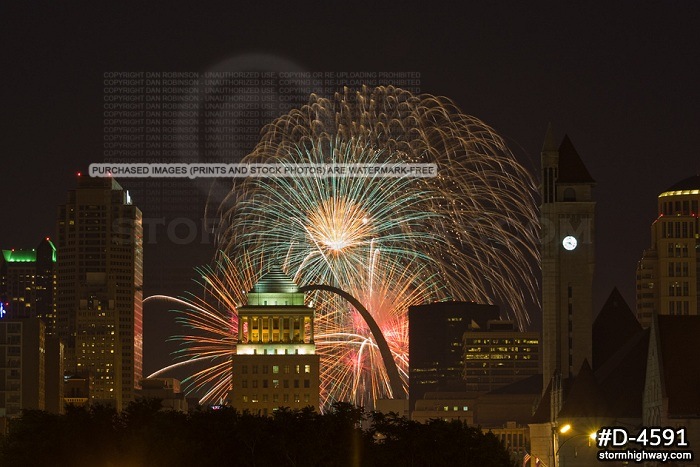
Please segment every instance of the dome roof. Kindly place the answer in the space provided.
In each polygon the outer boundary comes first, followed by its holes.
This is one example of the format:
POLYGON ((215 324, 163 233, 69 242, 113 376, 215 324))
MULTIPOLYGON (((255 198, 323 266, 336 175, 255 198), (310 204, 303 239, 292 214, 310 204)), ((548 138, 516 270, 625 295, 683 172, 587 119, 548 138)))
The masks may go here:
POLYGON ((696 190, 700 189, 700 175, 696 175, 687 178, 678 182, 672 186, 665 190, 665 192, 673 191, 692 190, 696 190))
POLYGON ((254 286, 250 293, 299 293, 299 286, 277 266, 272 266, 258 281, 254 286))

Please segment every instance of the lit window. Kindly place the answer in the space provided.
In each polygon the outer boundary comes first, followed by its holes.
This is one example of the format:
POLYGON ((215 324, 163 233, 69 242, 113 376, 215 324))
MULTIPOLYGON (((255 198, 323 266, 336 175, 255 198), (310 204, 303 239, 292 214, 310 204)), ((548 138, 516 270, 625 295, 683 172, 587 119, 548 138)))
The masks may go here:
POLYGON ((311 372, 310 365, 308 364, 306 364, 304 368, 304 372, 307 374, 309 374, 311 372))
POLYGON ((274 365, 273 368, 273 374, 278 374, 279 372, 279 367, 278 365, 274 365))

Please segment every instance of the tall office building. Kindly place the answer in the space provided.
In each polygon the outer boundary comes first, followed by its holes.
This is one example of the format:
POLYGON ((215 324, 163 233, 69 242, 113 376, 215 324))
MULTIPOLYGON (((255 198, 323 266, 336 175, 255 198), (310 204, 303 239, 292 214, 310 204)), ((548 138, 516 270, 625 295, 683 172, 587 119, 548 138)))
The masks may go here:
POLYGON ((30 249, 15 249, 3 250, 0 259, 0 298, 4 312, 8 318, 31 318, 36 317, 42 319, 46 326, 46 334, 50 335, 54 334, 55 320, 55 303, 54 299, 56 283, 56 248, 48 237, 40 242, 36 248, 30 249))
POLYGON ((662 315, 699 315, 700 309, 700 176, 693 176, 679 182, 658 195, 658 216, 651 226, 651 247, 644 251, 642 258, 638 264, 636 281, 637 289, 637 318, 645 328, 651 325, 653 312, 662 315))
POLYGON ((487 392, 541 373, 539 354, 540 354, 540 337, 538 332, 519 332, 512 321, 499 321, 489 320, 485 329, 473 329, 464 333, 464 376, 467 392, 487 392))
POLYGON ((542 336, 543 388, 547 387, 552 376, 557 370, 563 378, 574 376, 586 359, 590 364, 592 357, 592 285, 595 262, 594 255, 594 219, 595 203, 592 197, 592 190, 595 183, 568 137, 564 137, 561 144, 557 145, 550 125, 547 131, 542 151, 541 220, 542 231, 541 246, 543 329, 542 336))
POLYGON ((499 307, 494 305, 486 305, 469 302, 459 302, 447 301, 413 306, 409 307, 408 317, 409 321, 409 404, 411 413, 415 409, 417 401, 424 398, 428 392, 462 392, 466 390, 466 384, 463 377, 464 366, 463 361, 463 335, 475 325, 486 329, 488 320, 499 320, 499 307))
POLYGON ((237 348, 232 364, 233 380, 230 402, 234 408, 264 415, 270 415, 279 407, 301 408, 311 406, 319 410, 319 373, 320 361, 314 344, 314 308, 304 305, 305 295, 294 282, 277 267, 273 267, 260 279, 248 294, 248 304, 238 309, 239 325, 237 348))
POLYGON ((142 302, 143 269, 142 220, 141 211, 132 204, 128 193, 113 179, 79 176, 77 189, 69 191, 66 204, 59 206, 57 224, 58 243, 57 272, 57 332, 65 344, 65 373, 93 380, 94 388, 90 395, 91 401, 114 405, 119 410, 135 398, 135 391, 142 377, 142 351, 143 347, 142 302))

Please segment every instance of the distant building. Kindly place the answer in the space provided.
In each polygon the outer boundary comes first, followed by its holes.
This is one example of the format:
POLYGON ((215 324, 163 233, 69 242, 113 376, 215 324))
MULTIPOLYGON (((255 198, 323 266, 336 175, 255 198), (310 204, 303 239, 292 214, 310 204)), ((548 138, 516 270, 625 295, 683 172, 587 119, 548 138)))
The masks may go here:
POLYGON ((505 321, 489 320, 485 329, 476 329, 465 332, 463 336, 464 362, 464 378, 467 391, 476 392, 487 392, 531 376, 541 374, 540 361, 540 337, 538 332, 520 332, 516 330, 513 322, 505 321))
POLYGON ((149 378, 141 380, 141 389, 139 393, 142 398, 153 398, 160 399, 163 408, 185 413, 188 413, 188 405, 184 394, 181 389, 179 380, 172 378, 149 378))
POLYGON ((91 402, 114 405, 118 411, 135 398, 135 392, 142 377, 143 328, 142 317, 143 257, 142 218, 141 211, 131 203, 129 195, 114 179, 79 176, 77 189, 69 191, 66 204, 59 206, 57 220, 57 333, 65 342, 65 369, 67 374, 93 380, 94 388, 90 393, 91 402))
POLYGON ((63 392, 65 405, 73 405, 79 407, 88 407, 91 401, 90 394, 94 386, 93 380, 91 376, 82 377, 70 376, 65 379, 63 392))
POLYGON ((0 259, 0 299, 4 313, 7 318, 40 318, 45 321, 47 335, 53 335, 55 326, 55 303, 54 299, 56 282, 56 247, 47 237, 35 249, 15 249, 3 250, 0 259))
POLYGON ((440 419, 445 421, 456 420, 460 420, 465 422, 470 425, 474 425, 474 409, 473 405, 477 395, 471 393, 457 392, 453 393, 447 392, 430 392, 423 395, 423 398, 415 401, 415 406, 411 418, 412 420, 424 423, 432 419, 440 419))
POLYGON ((36 318, 14 320, 6 319, 0 320, 0 417, 19 417, 23 409, 45 410, 45 327, 44 322, 36 318))
POLYGON ((427 392, 466 392, 466 384, 463 377, 464 368, 463 335, 475 325, 486 328, 488 320, 499 320, 499 308, 494 305, 485 305, 468 302, 437 302, 429 304, 410 306, 408 314, 409 326, 409 406, 412 411, 418 400, 422 399, 427 392))
POLYGON ((296 409, 309 406, 319 410, 319 359, 314 341, 314 308, 305 305, 305 295, 293 281, 277 267, 273 267, 260 279, 248 294, 248 303, 238 309, 239 327, 237 350, 232 362, 233 380, 230 402, 234 408, 264 415, 270 415, 281 406, 296 409))
POLYGON ((667 189, 658 196, 658 216, 651 228, 651 247, 644 252, 637 269, 637 317, 644 327, 650 327, 653 313, 661 315, 699 315, 700 308, 700 176, 693 176, 681 181, 667 189))
POLYGON ((530 444, 529 437, 529 430, 527 426, 524 426, 513 421, 508 421, 502 427, 482 428, 482 431, 486 433, 491 432, 499 439, 510 453, 512 458, 517 461, 520 466, 530 444))

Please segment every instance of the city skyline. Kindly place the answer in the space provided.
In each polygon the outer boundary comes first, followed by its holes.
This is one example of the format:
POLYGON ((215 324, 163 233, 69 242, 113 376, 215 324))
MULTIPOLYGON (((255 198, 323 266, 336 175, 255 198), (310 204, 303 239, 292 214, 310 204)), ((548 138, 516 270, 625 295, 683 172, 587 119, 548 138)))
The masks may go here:
MULTIPOLYGON (((179 11, 146 10, 135 16, 114 10, 115 21, 129 21, 134 32, 126 35, 96 19, 96 10, 51 6, 45 13, 56 20, 44 23, 21 6, 8 6, 4 15, 27 32, 20 41, 17 29, 4 27, 13 71, 6 76, 12 93, 3 112, 3 127, 11 129, 6 150, 10 157, 0 173, 5 192, 0 209, 10 219, 23 219, 0 231, 0 248, 32 248, 35 238, 52 237, 56 204, 75 183, 75 172, 102 160, 101 74, 111 70, 202 70, 232 59, 231 67, 285 70, 415 70, 421 74, 421 91, 452 98, 464 113, 476 116, 495 128, 533 175, 538 173, 538 160, 547 123, 551 121, 558 139, 568 134, 597 183, 592 195, 598 204, 594 314, 599 310, 612 288, 617 286, 630 306, 634 306, 635 267, 644 249, 649 247, 649 226, 656 217, 656 196, 679 181, 698 173, 698 109, 698 61, 692 49, 700 34, 693 27, 700 13, 696 4, 684 3, 672 8, 636 8, 626 3, 604 7, 512 6, 478 5, 469 19, 429 12, 417 19, 418 4, 407 8, 410 14, 393 11, 391 15, 366 18, 376 31, 356 41, 343 36, 353 30, 351 18, 339 18, 333 39, 314 41, 308 32, 299 39, 318 48, 302 47, 285 40, 295 19, 309 24, 331 13, 298 9, 281 13, 282 20, 255 11, 245 18, 214 14, 207 6, 191 14, 190 33, 162 26, 180 22, 179 11), (262 25, 266 34, 256 35, 245 23, 262 25), (164 47, 156 38, 172 38, 164 47), (155 14, 163 15, 160 22, 152 22, 155 14)), ((213 244, 197 242, 186 244, 167 244, 170 260, 160 255, 144 256, 147 293, 182 293, 186 290, 164 290, 169 284, 157 275, 158 265, 177 266, 194 278, 193 268, 211 260, 213 244)), ((155 312, 146 318, 146 346, 163 349, 160 331, 173 316, 155 312)), ((199 220, 200 213, 186 207, 182 215, 199 220)), ((146 374, 160 365, 150 362, 146 374)), ((118 180, 128 189, 129 179, 118 180)))

